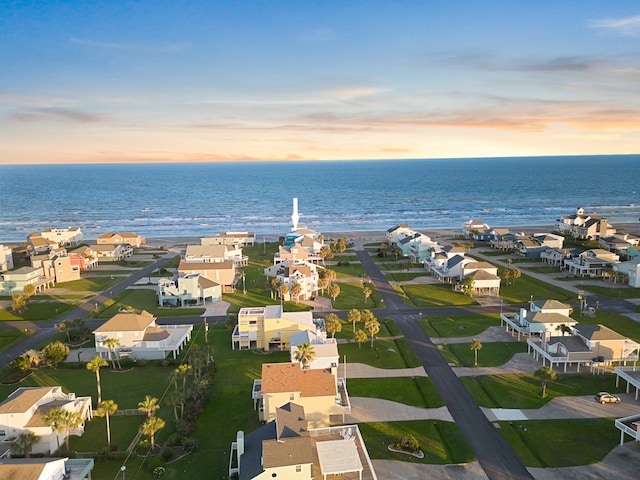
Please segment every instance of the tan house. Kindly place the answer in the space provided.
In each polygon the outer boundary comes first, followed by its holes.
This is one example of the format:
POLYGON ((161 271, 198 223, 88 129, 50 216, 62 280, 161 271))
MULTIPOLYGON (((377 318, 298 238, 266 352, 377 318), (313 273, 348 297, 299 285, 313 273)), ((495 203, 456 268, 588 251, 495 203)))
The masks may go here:
POLYGON ((318 429, 309 428, 305 409, 300 405, 290 402, 276 409, 274 420, 245 436, 244 431, 238 431, 236 441, 232 442, 229 466, 229 478, 236 476, 240 480, 271 480, 275 478, 305 480, 334 478, 338 476, 347 480, 378 480, 369 455, 357 425, 349 425, 318 429))
POLYGON ((19 388, 9 395, 7 399, 0 404, 0 442, 9 442, 23 433, 31 431, 41 439, 32 448, 32 453, 53 454, 65 440, 67 434, 65 430, 59 433, 53 432, 50 425, 45 422, 44 417, 51 409, 57 407, 64 411, 74 412, 80 415, 82 423, 77 429, 71 429, 70 434, 78 436, 83 434, 85 421, 92 418, 91 397, 77 397, 72 393, 66 394, 59 385, 54 387, 25 387, 19 388))
POLYGON ((115 233, 107 232, 97 238, 97 245, 113 245, 117 244, 124 245, 129 245, 135 248, 139 248, 146 243, 146 238, 137 234, 130 232, 119 232, 115 233))
POLYGON ((599 276, 612 270, 614 265, 620 262, 620 256, 612 252, 602 249, 591 249, 581 252, 578 256, 563 260, 563 267, 571 274, 582 276, 599 276))
POLYGON ((121 261, 133 255, 133 247, 127 244, 98 244, 91 247, 96 256, 96 259, 100 259, 104 261, 121 261))
POLYGON ((255 233, 251 232, 225 232, 214 236, 200 237, 201 245, 225 245, 243 247, 249 247, 255 245, 255 233))
POLYGON ((249 307, 241 308, 238 314, 238 321, 232 334, 232 349, 276 349, 281 350, 289 348, 291 336, 307 330, 324 332, 324 321, 321 319, 315 320, 311 311, 297 312, 283 312, 280 304, 261 307, 249 307))
MULTIPOLYGON (((497 267, 487 262, 481 262, 471 261, 462 266, 462 279, 471 278, 473 281, 471 295, 482 295, 499 296, 501 280, 497 273, 497 267)), ((462 286, 458 284, 458 290, 462 286)))
POLYGON ((598 215, 590 214, 585 213, 584 208, 578 207, 575 214, 570 215, 566 215, 556 221, 556 230, 562 234, 568 234, 581 239, 598 239, 602 237, 606 237, 616 233, 616 229, 611 226, 606 218, 598 215))
POLYGON ((262 375, 260 381, 255 381, 252 396, 259 412, 259 420, 264 421, 270 421, 275 419, 276 409, 289 402, 294 402, 304 407, 307 417, 307 421, 316 428, 330 425, 332 416, 338 416, 336 423, 344 422, 344 414, 350 413, 348 396, 343 379, 337 379, 337 367, 322 369, 303 369, 300 363, 282 363, 262 364, 262 375))
POLYGON ((90 458, 88 459, 70 459, 66 457, 62 458, 35 458, 23 459, 3 458, 0 462, 0 478, 9 480, 91 480, 91 472, 94 466, 94 460, 90 458))
POLYGON ((136 359, 161 360, 171 353, 174 359, 190 339, 193 325, 184 325, 160 326, 156 324, 156 317, 143 310, 140 314, 122 312, 117 314, 102 325, 93 331, 95 338, 96 353, 102 358, 109 360, 122 357, 130 357, 136 359), (104 342, 109 339, 116 339, 120 344, 112 351, 104 342))
POLYGON ((69 227, 67 228, 49 228, 45 229, 41 232, 41 236, 48 240, 55 242, 62 246, 76 246, 81 244, 83 240, 83 234, 80 227, 69 227))
POLYGON ((184 276, 193 274, 197 274, 214 282, 222 286, 224 293, 229 293, 234 291, 238 280, 236 265, 233 261, 213 262, 189 262, 181 261, 178 267, 178 272, 179 276, 184 276))
POLYGON ((226 245, 188 245, 185 252, 183 259, 186 263, 218 263, 230 261, 234 262, 237 269, 248 265, 248 257, 242 254, 242 248, 226 245))
POLYGON ((573 335, 563 336, 553 336, 546 338, 529 338, 527 342, 529 351, 536 360, 542 359, 543 366, 548 361, 551 368, 555 365, 563 365, 566 372, 567 365, 576 364, 579 372, 580 365, 588 365, 594 368, 605 367, 615 362, 621 364, 628 361, 635 362, 639 359, 640 344, 602 325, 585 324, 573 326, 573 335))
POLYGON ((72 263, 72 259, 67 254, 65 249, 57 249, 45 254, 31 256, 32 267, 40 269, 44 277, 54 280, 57 284, 81 279, 80 278, 80 267, 72 263))
POLYGON ((27 236, 27 242, 31 248, 32 254, 38 254, 47 253, 51 251, 60 247, 60 244, 52 240, 47 239, 37 233, 34 233, 27 236))

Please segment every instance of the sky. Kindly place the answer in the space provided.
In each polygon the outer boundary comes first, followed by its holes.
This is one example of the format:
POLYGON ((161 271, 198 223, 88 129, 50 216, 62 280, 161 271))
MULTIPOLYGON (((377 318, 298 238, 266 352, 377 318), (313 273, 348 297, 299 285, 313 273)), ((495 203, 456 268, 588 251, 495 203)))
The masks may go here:
POLYGON ((316 1, 312 0, 180 1, 18 1, 0 0, 0 164, 111 163, 439 158, 640 153, 640 3, 636 0, 580 0, 316 1))

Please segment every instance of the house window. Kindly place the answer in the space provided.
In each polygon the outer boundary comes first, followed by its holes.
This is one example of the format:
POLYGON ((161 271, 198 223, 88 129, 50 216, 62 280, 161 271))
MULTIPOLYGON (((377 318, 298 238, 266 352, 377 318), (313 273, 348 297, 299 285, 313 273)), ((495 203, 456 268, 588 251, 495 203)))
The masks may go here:
POLYGON ((301 465, 297 465, 296 468, 296 473, 301 473, 302 470, 301 465))
POLYGON ((294 401, 295 399, 295 395, 294 393, 290 393, 290 401, 294 401))

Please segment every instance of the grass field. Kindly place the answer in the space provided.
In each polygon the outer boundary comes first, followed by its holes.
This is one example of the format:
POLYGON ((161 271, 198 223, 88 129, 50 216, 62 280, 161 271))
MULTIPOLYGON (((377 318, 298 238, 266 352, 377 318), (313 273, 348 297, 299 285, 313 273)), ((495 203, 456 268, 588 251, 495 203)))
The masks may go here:
POLYGON ((426 377, 393 377, 391 378, 378 378, 370 379, 356 378, 348 380, 347 387, 350 397, 368 397, 384 399, 412 406, 423 408, 437 408, 445 405, 431 380, 426 377))
MULTIPOLYGON (((484 343, 478 353, 478 366, 486 367, 499 366, 505 364, 512 358, 515 353, 524 353, 528 350, 525 342, 494 342, 492 343, 484 343)), ((474 352, 470 347, 470 343, 453 343, 446 345, 438 345, 438 348, 447 361, 449 363, 459 367, 474 367, 474 352)))
POLYGON ((430 316, 427 311, 427 315, 422 315, 419 321, 421 326, 427 335, 431 337, 452 338, 478 335, 491 326, 500 325, 499 314, 484 313, 474 314, 466 314, 443 316, 430 316))
POLYGON ((429 284, 427 285, 406 285, 394 287, 402 296, 403 292, 407 302, 416 307, 425 307, 460 306, 477 305, 477 302, 470 297, 461 293, 453 291, 451 284, 429 284))

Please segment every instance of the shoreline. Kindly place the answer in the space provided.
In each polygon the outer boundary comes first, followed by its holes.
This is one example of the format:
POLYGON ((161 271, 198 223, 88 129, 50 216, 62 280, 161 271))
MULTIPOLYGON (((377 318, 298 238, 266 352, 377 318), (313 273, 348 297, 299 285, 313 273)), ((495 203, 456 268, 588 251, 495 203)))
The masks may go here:
MULTIPOLYGON (((325 240, 335 240, 345 237, 352 241, 365 242, 386 241, 386 230, 344 230, 346 231, 318 232, 324 235, 325 240)), ((147 237, 145 247, 162 247, 200 244, 200 240, 203 236, 184 235, 180 236, 147 237)), ((454 237, 462 233, 462 228, 413 228, 409 225, 411 229, 424 234, 435 240, 444 237, 454 237)), ((531 225, 527 226, 520 226, 490 227, 498 229, 507 229, 512 232, 528 234, 539 233, 556 233, 553 225, 531 225)), ((282 232, 278 233, 256 233, 256 245, 265 242, 274 242, 290 232, 282 232)), ((624 229, 628 233, 640 236, 640 223, 620 223, 613 226, 619 230, 624 229)), ((27 237, 21 242, 0 240, 0 245, 11 246, 16 246, 25 242, 27 237)), ((96 245, 96 239, 85 239, 83 243, 90 245, 96 245)), ((216 235, 216 233, 211 233, 206 236, 216 235)))

